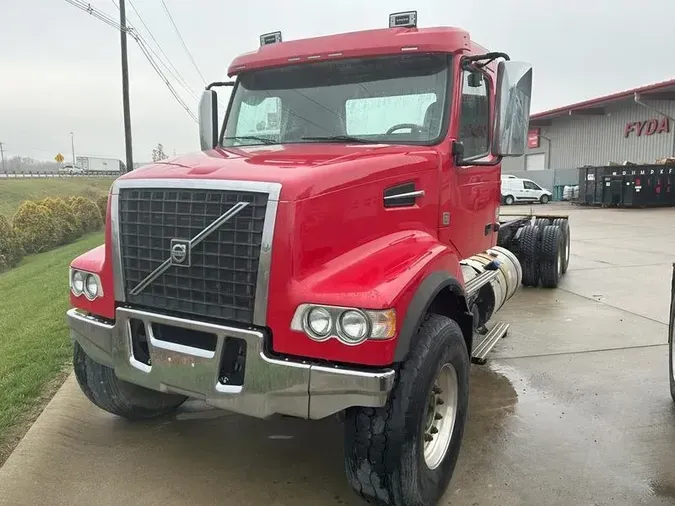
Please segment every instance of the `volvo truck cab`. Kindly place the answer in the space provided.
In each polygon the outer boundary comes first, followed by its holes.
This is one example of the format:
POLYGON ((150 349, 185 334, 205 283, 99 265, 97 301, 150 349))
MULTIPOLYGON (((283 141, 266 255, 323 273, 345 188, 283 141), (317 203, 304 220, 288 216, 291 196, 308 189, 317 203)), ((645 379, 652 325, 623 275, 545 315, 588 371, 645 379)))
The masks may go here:
POLYGON ((345 469, 349 484, 364 498, 376 504, 406 506, 435 504, 445 491, 454 470, 465 427, 469 389, 469 369, 475 337, 519 287, 523 270, 515 253, 498 245, 501 159, 524 154, 532 83, 531 66, 477 45, 466 30, 452 27, 418 28, 416 12, 392 14, 388 28, 288 41, 278 32, 262 36, 259 49, 235 58, 227 71, 232 81, 212 83, 204 92, 199 109, 201 151, 151 164, 117 178, 109 192, 105 244, 73 260, 71 267, 71 303, 68 318, 74 343, 74 371, 85 395, 100 408, 131 420, 161 416, 178 408, 188 398, 198 398, 215 407, 263 419, 278 414, 314 420, 339 414, 344 421, 345 469), (218 88, 232 88, 223 125, 218 125, 218 88))

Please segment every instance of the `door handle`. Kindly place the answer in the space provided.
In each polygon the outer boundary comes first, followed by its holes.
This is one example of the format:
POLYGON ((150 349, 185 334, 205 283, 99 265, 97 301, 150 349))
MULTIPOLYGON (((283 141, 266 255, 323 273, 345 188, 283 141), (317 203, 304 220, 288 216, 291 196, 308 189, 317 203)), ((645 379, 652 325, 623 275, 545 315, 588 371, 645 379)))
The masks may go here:
POLYGON ((414 191, 391 195, 386 195, 384 198, 385 201, 400 199, 417 198, 425 195, 424 190, 418 190, 414 191))
POLYGON ((415 205, 417 199, 425 195, 425 191, 416 189, 414 182, 410 182, 406 183, 400 184, 384 189, 383 202, 385 208, 402 207, 411 207, 415 205))

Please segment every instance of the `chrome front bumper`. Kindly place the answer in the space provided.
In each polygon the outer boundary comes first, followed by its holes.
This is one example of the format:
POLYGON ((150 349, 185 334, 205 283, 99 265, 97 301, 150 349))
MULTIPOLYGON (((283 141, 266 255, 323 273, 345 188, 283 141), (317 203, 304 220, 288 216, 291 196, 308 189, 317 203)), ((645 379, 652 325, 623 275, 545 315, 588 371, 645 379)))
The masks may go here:
POLYGON ((365 371, 340 367, 324 367, 297 361, 272 359, 263 352, 263 335, 260 331, 216 325, 124 308, 117 308, 115 325, 106 323, 72 309, 68 311, 67 318, 73 340, 77 341, 90 358, 113 369, 119 379, 157 391, 176 393, 203 400, 211 406, 260 418, 281 414, 311 419, 321 419, 352 406, 383 407, 393 386, 395 373, 392 369, 365 371), (243 385, 224 385, 218 380, 224 343, 228 336, 246 341, 246 359, 243 385), (152 323, 207 332, 217 337, 215 352, 160 340, 153 335, 152 323), (150 366, 133 358, 130 318, 144 322, 149 343, 150 366))

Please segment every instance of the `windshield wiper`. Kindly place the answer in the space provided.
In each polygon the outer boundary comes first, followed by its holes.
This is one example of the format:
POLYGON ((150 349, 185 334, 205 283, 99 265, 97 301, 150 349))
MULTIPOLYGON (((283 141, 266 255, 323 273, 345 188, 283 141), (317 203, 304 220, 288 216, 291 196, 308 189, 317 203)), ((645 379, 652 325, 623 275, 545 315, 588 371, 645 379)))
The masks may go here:
POLYGON ((278 144, 278 142, 271 139, 261 137, 253 136, 227 136, 222 138, 225 140, 252 140, 259 141, 267 145, 274 144, 278 144))
POLYGON ((377 144, 382 143, 379 141, 371 140, 345 135, 337 135, 333 136, 322 136, 302 137, 303 140, 315 140, 319 141, 342 142, 348 142, 368 144, 377 144))

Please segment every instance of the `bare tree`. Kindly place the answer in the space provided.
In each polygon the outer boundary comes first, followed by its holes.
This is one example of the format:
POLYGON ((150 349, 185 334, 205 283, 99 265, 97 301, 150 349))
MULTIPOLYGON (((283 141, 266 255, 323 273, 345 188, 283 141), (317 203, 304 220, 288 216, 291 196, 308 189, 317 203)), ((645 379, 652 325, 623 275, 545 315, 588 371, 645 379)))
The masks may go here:
POLYGON ((166 155, 163 149, 163 145, 161 143, 157 143, 159 144, 152 150, 152 160, 155 162, 169 158, 168 157, 168 155, 166 155))
POLYGON ((54 172, 58 169, 58 164, 53 162, 43 161, 29 157, 13 156, 6 160, 5 169, 8 172, 26 173, 31 172, 35 173, 54 172))

